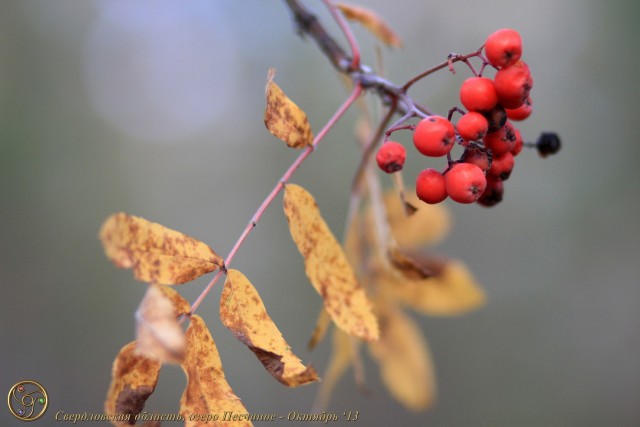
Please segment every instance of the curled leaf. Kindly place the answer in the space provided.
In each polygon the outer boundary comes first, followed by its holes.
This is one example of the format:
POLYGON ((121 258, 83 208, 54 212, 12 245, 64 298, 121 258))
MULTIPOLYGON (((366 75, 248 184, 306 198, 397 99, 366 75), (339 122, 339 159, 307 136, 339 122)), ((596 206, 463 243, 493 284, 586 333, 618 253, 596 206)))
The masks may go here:
POLYGON ((370 352, 380 365, 382 379, 392 395, 400 402, 412 410, 424 410, 431 405, 435 397, 436 389, 434 372, 430 355, 427 345, 418 328, 412 320, 395 307, 385 304, 383 310, 379 313, 381 330, 380 339, 375 342, 369 343, 370 352))
POLYGON ((300 360, 293 352, 268 314, 258 293, 250 282, 240 271, 230 269, 227 273, 227 277, 220 301, 220 318, 224 325, 231 330, 240 341, 252 350, 271 375, 277 380, 286 386, 293 387, 319 380, 314 368, 304 366, 300 360))
POLYGON ((175 290, 157 285, 150 285, 135 314, 137 339, 139 352, 148 357, 159 360, 161 362, 180 363, 184 357, 186 350, 186 339, 184 333, 177 320, 177 316, 191 311, 189 305, 175 290))
POLYGON ((416 280, 424 279, 432 276, 433 272, 425 265, 424 265, 417 260, 409 256, 396 247, 393 246, 388 249, 389 260, 394 268, 396 268, 405 278, 416 280))
POLYGON ((289 147, 296 148, 303 148, 309 145, 313 142, 313 136, 309 122, 307 117, 303 110, 290 100, 278 85, 272 81, 275 76, 275 69, 271 68, 268 74, 268 79, 266 87, 266 108, 264 118, 265 125, 271 134, 285 142, 289 147))
POLYGON ((99 235, 107 257, 119 268, 133 268, 135 278, 142 281, 167 285, 184 283, 193 280, 202 275, 211 272, 224 265, 223 259, 205 244, 184 234, 165 227, 159 224, 150 222, 142 218, 122 213, 112 214, 103 224, 99 235))
MULTIPOLYGON (((186 333, 188 348, 186 356, 181 365, 187 377, 187 384, 180 401, 180 413, 185 419, 185 427, 194 427, 204 425, 204 420, 194 419, 190 415, 222 414, 227 411, 242 415, 248 413, 240 400, 234 393, 226 380, 219 354, 214 341, 206 325, 200 316, 193 315, 186 333)), ((252 426, 251 422, 245 418, 235 422, 231 421, 217 423, 213 422, 209 425, 242 426, 252 426)))
POLYGON ((336 3, 336 7, 340 10, 347 19, 358 22, 385 44, 389 46, 398 48, 402 47, 402 41, 398 35, 374 12, 361 6, 350 5, 342 3, 336 3))
POLYGON ((350 334, 368 341, 378 339, 378 325, 364 290, 357 280, 344 252, 322 217, 313 196, 300 186, 290 184, 285 187, 284 208, 292 237, 305 261, 305 271, 317 292, 323 297, 326 310, 338 327, 350 334))
POLYGON ((477 308, 485 302, 485 293, 477 283, 468 269, 462 262, 453 260, 447 262, 438 274, 424 280, 410 280, 395 272, 381 272, 377 277, 378 284, 391 294, 395 299, 424 314, 444 316, 462 314, 477 308))
MULTIPOLYGON (((139 354, 136 348, 138 344, 134 341, 122 347, 113 364, 111 382, 105 403, 104 408, 106 414, 128 414, 130 418, 130 424, 135 424, 134 417, 143 410, 145 403, 154 390, 157 384, 161 363, 139 354)), ((113 421, 115 426, 127 425, 127 423, 113 421)))

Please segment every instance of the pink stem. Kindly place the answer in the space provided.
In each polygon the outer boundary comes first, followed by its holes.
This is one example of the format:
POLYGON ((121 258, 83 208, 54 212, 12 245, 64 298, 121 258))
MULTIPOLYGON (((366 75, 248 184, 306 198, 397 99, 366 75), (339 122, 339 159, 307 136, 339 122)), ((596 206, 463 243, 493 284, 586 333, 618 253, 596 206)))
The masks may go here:
POLYGON ((344 17, 337 9, 335 5, 329 0, 324 0, 324 2, 346 38, 350 47, 352 58, 350 66, 350 70, 356 70, 360 68, 360 51, 359 46, 355 37, 344 17))
POLYGON ((349 96, 315 137, 311 145, 307 146, 306 148, 290 166, 272 190, 259 207, 225 259, 225 266, 219 270, 199 296, 192 304, 191 314, 193 314, 204 299, 223 274, 225 274, 228 267, 242 245, 253 229, 254 229, 264 213, 294 173, 300 166, 337 122, 342 117, 355 101, 362 92, 362 87, 358 83, 349 96))

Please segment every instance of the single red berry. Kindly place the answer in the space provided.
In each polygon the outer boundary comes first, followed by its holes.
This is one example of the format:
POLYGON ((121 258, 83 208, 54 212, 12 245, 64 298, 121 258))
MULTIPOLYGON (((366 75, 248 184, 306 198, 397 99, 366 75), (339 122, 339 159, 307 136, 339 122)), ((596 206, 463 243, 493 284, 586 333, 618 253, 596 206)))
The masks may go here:
POLYGON ((416 193, 419 199, 429 204, 436 204, 441 202, 447 198, 447 194, 445 182, 445 177, 438 171, 428 167, 419 173, 416 180, 416 193))
POLYGON ((474 164, 481 168, 482 171, 485 172, 489 169, 490 165, 489 156, 487 152, 479 148, 467 148, 464 152, 461 158, 462 162, 474 164))
POLYGON ((533 85, 533 81, 529 67, 524 61, 519 61, 508 67, 500 69, 496 74, 494 80, 495 89, 498 97, 498 101, 504 108, 511 109, 515 109, 521 106, 529 96, 530 91, 533 85))
POLYGON ((414 131, 413 138, 414 144, 418 151, 424 155, 432 157, 439 157, 448 154, 451 150, 455 142, 455 132, 454 127, 449 120, 440 116, 431 116, 421 120, 416 127, 414 131))
POLYGON ((464 107, 471 111, 488 111, 494 108, 499 100, 492 80, 484 77, 471 77, 464 81, 460 88, 460 100, 464 107))
POLYGON ((530 96, 526 98, 521 106, 514 109, 506 109, 507 117, 511 120, 517 121, 521 121, 527 119, 531 115, 532 111, 532 101, 530 96))
POLYGON ((519 130, 514 128, 515 132, 515 137, 516 137, 513 148, 510 151, 513 156, 517 156, 521 151, 524 145, 524 143, 523 139, 519 130))
POLYGON ((376 160, 380 169, 387 173, 393 173, 402 169, 406 158, 406 151, 403 145, 394 141, 386 141, 379 149, 376 155, 376 160))
POLYGON ((471 203, 477 200, 485 190, 487 182, 486 178, 481 168, 474 164, 468 163, 456 163, 445 175, 446 192, 452 200, 461 203, 471 203))
POLYGON ((485 207, 489 207, 493 206, 502 201, 503 197, 504 190, 504 186, 503 181, 494 179, 490 177, 487 177, 487 185, 482 195, 478 198, 477 203, 485 207))
POLYGON ((497 68, 507 67, 513 64, 519 60, 522 54, 522 41, 518 32, 512 29, 501 29, 489 35, 485 43, 485 53, 489 62, 497 68))
POLYGON ((458 121, 456 127, 459 134, 464 140, 477 140, 482 138, 488 132, 488 121, 483 115, 477 112, 471 111, 461 117, 458 121))
POLYGON ((483 139, 486 148, 490 149, 495 157, 511 151, 514 147, 516 142, 517 136, 515 129, 511 123, 508 120, 502 128, 495 132, 487 134, 483 139))
POLYGON ((514 156, 509 152, 493 158, 491 165, 487 175, 493 178, 498 179, 503 181, 508 179, 513 169, 514 165, 514 156))
POLYGON ((482 113, 488 122, 488 133, 495 132, 504 126, 507 120, 507 117, 505 109, 502 106, 498 105, 490 111, 482 113))

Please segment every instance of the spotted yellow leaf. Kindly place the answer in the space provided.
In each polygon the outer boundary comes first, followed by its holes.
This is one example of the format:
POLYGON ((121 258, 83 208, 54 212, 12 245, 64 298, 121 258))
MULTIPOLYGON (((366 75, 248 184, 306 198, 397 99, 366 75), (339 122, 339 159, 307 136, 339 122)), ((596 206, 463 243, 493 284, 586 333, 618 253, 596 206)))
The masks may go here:
POLYGON ((268 314, 259 294, 244 274, 236 270, 229 270, 220 301, 220 318, 224 325, 232 331, 237 338, 251 350, 252 350, 267 370, 276 380, 289 387, 294 387, 318 380, 318 376, 312 367, 306 367, 294 353, 283 337, 281 333, 268 314))
POLYGON ((292 101, 273 80, 275 76, 275 69, 271 68, 268 74, 268 79, 266 89, 266 108, 264 118, 264 122, 269 132, 286 143, 289 147, 296 148, 303 148, 309 145, 313 142, 313 134, 307 117, 303 110, 292 101))
POLYGON ((222 414, 229 411, 241 416, 248 414, 240 399, 236 396, 226 380, 219 354, 214 341, 204 321, 197 315, 193 315, 186 333, 188 348, 185 358, 181 365, 187 377, 187 384, 180 401, 180 413, 185 419, 185 427, 197 427, 205 425, 220 425, 238 427, 252 426, 251 422, 245 418, 222 422, 221 419, 217 422, 190 417, 193 415, 222 414))
MULTIPOLYGON (((141 355, 137 352, 137 342, 133 341, 122 348, 113 363, 111 383, 109 388, 104 406, 105 414, 115 414, 129 415, 130 420, 134 420, 135 415, 142 411, 147 400, 156 387, 161 366, 160 362, 141 355)), ((128 425, 129 423, 113 421, 113 425, 120 426, 128 425)))
POLYGON ((204 243, 177 231, 165 227, 142 218, 122 213, 112 214, 103 224, 99 235, 107 257, 119 268, 132 268, 135 278, 142 281, 166 285, 180 284, 193 280, 202 275, 211 272, 224 265, 223 259, 212 249, 204 243))
POLYGON ((285 187, 284 208, 292 237, 304 259, 306 273, 317 292, 323 297, 325 308, 336 325, 351 335, 370 341, 378 338, 378 326, 369 301, 363 288, 357 280, 344 252, 322 217, 313 196, 300 186, 289 184, 285 187))

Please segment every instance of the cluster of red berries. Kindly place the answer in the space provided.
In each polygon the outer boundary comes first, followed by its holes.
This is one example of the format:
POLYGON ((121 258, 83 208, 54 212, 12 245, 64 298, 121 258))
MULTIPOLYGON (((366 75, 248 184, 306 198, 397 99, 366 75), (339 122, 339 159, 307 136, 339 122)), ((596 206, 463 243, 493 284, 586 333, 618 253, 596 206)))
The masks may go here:
MULTIPOLYGON (((493 79, 479 76, 469 78, 460 86, 460 100, 467 112, 457 108, 451 110, 464 113, 455 126, 446 118, 434 115, 424 118, 414 127, 413 140, 416 149, 422 154, 429 157, 447 156, 449 166, 442 172, 430 167, 421 171, 416 180, 416 195, 426 203, 433 204, 441 202, 448 197, 459 203, 478 203, 484 206, 492 206, 501 201, 504 190, 503 181, 508 179, 514 166, 514 157, 520 153, 524 145, 520 131, 510 122, 526 119, 531 114, 532 104, 529 95, 533 82, 528 65, 520 59, 522 54, 521 36, 513 29, 501 29, 490 35, 484 44, 485 65, 491 64, 497 71, 493 79), (456 142, 465 150, 458 161, 452 161, 450 153, 456 142)), ((386 141, 379 150, 376 157, 379 167, 388 174, 402 169, 406 158, 406 150, 399 142, 386 141)), ((536 146, 542 156, 555 153, 560 147, 560 141, 556 134, 543 133, 536 146)))

